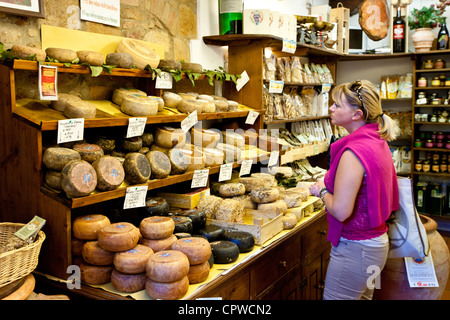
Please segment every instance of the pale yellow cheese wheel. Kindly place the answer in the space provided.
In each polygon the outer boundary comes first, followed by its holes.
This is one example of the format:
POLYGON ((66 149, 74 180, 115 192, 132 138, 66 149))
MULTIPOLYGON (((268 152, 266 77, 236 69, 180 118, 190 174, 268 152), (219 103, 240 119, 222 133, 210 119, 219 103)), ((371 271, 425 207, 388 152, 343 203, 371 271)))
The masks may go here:
POLYGON ((81 100, 82 99, 78 100, 68 100, 66 104, 66 106, 64 110, 64 116, 65 116, 70 119, 79 118, 83 118, 90 119, 95 118, 96 114, 96 109, 95 105, 87 101, 81 100))
POLYGON ((83 215, 76 218, 75 219, 72 224, 72 228, 73 236, 78 239, 83 240, 96 240, 98 236, 98 232, 104 227, 111 224, 109 218, 103 215, 99 214, 89 214, 87 215, 83 215))
POLYGON ((181 147, 186 143, 186 133, 180 128, 176 128, 163 126, 161 127, 157 127, 155 131, 155 144, 161 147, 166 148, 172 148, 176 146, 181 147))
POLYGON ((172 282, 177 281, 183 278, 188 274, 189 270, 189 261, 186 255, 180 251, 172 250, 163 250, 152 255, 148 260, 146 266, 146 274, 148 278, 154 281, 168 283, 172 282))
POLYGON ((125 38, 120 41, 117 47, 117 53, 127 53, 131 55, 133 59, 134 65, 139 69, 144 69, 148 64, 153 69, 157 68, 160 62, 160 58, 159 54, 144 41, 129 38, 125 38))
POLYGON ((290 229, 294 228, 298 221, 297 217, 295 214, 291 213, 285 213, 282 218, 283 225, 283 229, 290 229))
POLYGON ((158 111, 158 101, 150 97, 137 94, 130 94, 122 96, 121 111, 126 114, 135 117, 145 117, 149 116, 156 115, 158 111))
POLYGON ((286 203, 282 200, 278 200, 268 203, 259 203, 257 209, 257 210, 265 212, 276 212, 278 211, 283 214, 286 213, 287 213, 288 208, 286 203))
POLYGON ((205 148, 215 148, 217 144, 220 141, 221 135, 220 131, 216 129, 206 129, 193 127, 190 131, 191 139, 191 143, 197 146, 205 148))
POLYGON ((205 163, 206 167, 214 166, 216 165, 220 165, 224 163, 224 155, 223 151, 217 149, 211 148, 203 148, 203 153, 205 157, 205 163))
POLYGON ((46 49, 45 49, 47 56, 56 60, 61 63, 71 63, 78 58, 76 52, 70 49, 58 48, 51 47, 46 49))
POLYGON ((114 103, 120 106, 122 104, 122 100, 125 95, 135 94, 144 96, 148 96, 147 95, 144 91, 138 89, 132 88, 128 88, 120 87, 122 88, 118 88, 113 91, 112 100, 114 103))

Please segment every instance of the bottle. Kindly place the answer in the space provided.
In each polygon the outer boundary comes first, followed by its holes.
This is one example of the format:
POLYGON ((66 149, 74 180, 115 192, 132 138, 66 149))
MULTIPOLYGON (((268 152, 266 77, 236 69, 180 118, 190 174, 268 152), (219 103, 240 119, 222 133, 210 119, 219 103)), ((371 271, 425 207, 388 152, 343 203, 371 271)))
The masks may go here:
POLYGON ((401 6, 397 7, 397 15, 394 19, 393 24, 393 51, 394 53, 399 52, 405 52, 405 21, 401 16, 401 6))
POLYGON ((449 35, 446 25, 446 19, 444 16, 444 21, 441 26, 441 28, 438 34, 437 39, 438 39, 437 44, 437 49, 440 50, 444 50, 448 49, 449 35))
POLYGON ((220 35, 231 34, 242 34, 242 24, 243 4, 243 0, 219 0, 219 29, 220 35))

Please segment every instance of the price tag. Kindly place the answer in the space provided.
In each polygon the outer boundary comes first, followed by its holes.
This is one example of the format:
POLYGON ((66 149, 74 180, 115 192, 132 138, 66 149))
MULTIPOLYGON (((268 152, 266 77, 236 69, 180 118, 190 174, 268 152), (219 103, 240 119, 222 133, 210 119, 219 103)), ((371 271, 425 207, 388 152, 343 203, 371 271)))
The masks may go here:
POLYGON ((272 152, 271 152, 268 165, 269 167, 272 166, 276 165, 278 162, 279 155, 279 151, 274 151, 272 152))
POLYGON ((223 181, 230 180, 232 175, 232 171, 233 165, 231 164, 222 164, 220 168, 218 181, 220 182, 223 181))
POLYGON ((51 66, 43 64, 39 66, 39 73, 38 86, 39 90, 40 100, 58 100, 57 79, 58 72, 56 66, 51 66))
POLYGON ((145 127, 147 119, 148 118, 130 118, 129 121, 126 138, 141 136, 144 132, 145 127))
POLYGON ((58 121, 57 142, 58 144, 66 142, 77 141, 82 140, 84 136, 84 118, 75 118, 77 119, 60 120, 58 121))
POLYGON ((127 209, 140 207, 144 207, 145 205, 145 201, 148 189, 148 185, 146 186, 138 186, 128 187, 126 190, 124 205, 123 209, 127 209))
POLYGON ((431 254, 431 250, 429 255, 424 258, 420 259, 416 259, 409 257, 404 257, 407 274, 408 279, 410 287, 416 288, 419 287, 439 287, 431 254))
POLYGON ((248 75, 246 71, 244 71, 239 79, 237 79, 236 84, 236 90, 238 91, 250 80, 248 75))
POLYGON ((239 176, 242 176, 250 173, 251 171, 253 160, 249 159, 251 160, 244 160, 241 162, 241 166, 239 176))
POLYGON ((190 128, 194 126, 198 121, 197 112, 197 110, 195 110, 195 111, 188 115, 185 119, 181 121, 181 128, 184 132, 188 132, 190 128))
POLYGON ((195 170, 191 184, 191 188, 206 187, 209 175, 209 169, 203 169, 201 170, 195 170))
POLYGON ((285 52, 291 53, 295 53, 297 46, 297 44, 295 40, 283 39, 283 44, 282 51, 285 52))
POLYGON ((259 115, 259 113, 253 110, 250 110, 245 122, 245 124, 249 124, 252 125, 254 124, 256 120, 259 115))
POLYGON ((269 87, 269 93, 283 93, 284 81, 274 80, 270 80, 269 87))
POLYGON ((331 84, 327 83, 323 83, 325 84, 322 84, 322 92, 326 93, 329 92, 330 92, 331 88, 331 84))
POLYGON ((158 75, 156 79, 155 88, 158 89, 172 89, 173 85, 173 76, 168 72, 162 71, 161 74, 161 76, 158 75))

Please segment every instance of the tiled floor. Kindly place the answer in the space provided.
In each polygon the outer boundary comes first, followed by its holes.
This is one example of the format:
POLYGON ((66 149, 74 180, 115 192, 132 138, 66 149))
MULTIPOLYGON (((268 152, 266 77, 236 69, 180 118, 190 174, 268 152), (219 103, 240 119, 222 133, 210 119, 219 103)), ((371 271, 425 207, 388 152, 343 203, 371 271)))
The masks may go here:
MULTIPOLYGON (((449 275, 449 279, 447 282, 446 288, 442 297, 441 300, 450 300, 450 277, 449 275)), ((446 242, 449 249, 450 251, 450 234, 442 234, 443 237, 446 242)))

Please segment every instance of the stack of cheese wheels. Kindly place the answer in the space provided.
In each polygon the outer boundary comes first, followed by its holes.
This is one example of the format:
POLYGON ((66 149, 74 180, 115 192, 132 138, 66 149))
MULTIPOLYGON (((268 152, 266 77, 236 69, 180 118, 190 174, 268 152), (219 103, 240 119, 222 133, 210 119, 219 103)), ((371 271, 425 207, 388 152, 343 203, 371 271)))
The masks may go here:
POLYGON ((105 227, 111 224, 109 218, 103 215, 99 214, 89 214, 87 215, 83 215, 76 218, 75 219, 72 224, 72 232, 74 237, 81 240, 97 240, 99 231, 105 227))
POLYGON ((127 53, 131 55, 133 59, 134 65, 139 69, 144 69, 148 64, 153 69, 157 68, 160 61, 160 57, 156 51, 145 41, 135 39, 125 38, 120 41, 117 47, 117 53, 127 53))
POLYGON ((189 283, 194 284, 202 282, 206 280, 209 274, 210 270, 210 266, 208 260, 212 253, 210 244, 206 239, 198 237, 188 237, 177 240, 172 246, 172 250, 180 251, 186 255, 189 261, 190 266, 188 275, 189 283))
POLYGON ((117 158, 109 156, 104 156, 92 163, 92 167, 93 166, 97 174, 97 189, 102 191, 115 190, 121 185, 124 180, 125 176, 125 172, 122 164, 117 158))
POLYGON ((51 101, 50 106, 53 109, 57 111, 64 112, 66 106, 68 101, 72 100, 79 101, 82 99, 77 95, 69 93, 58 93, 58 100, 55 100, 51 101))
POLYGON ((187 98, 182 98, 182 99, 177 105, 177 110, 182 113, 189 113, 189 114, 195 111, 197 111, 197 115, 198 114, 202 113, 203 109, 203 104, 195 99, 187 98))
POLYGON ((169 149, 166 153, 170 161, 171 165, 171 170, 170 174, 174 175, 181 174, 186 172, 188 168, 188 161, 186 157, 182 151, 178 148, 171 148, 173 149, 169 149))
POLYGON ((93 191, 95 190, 97 183, 97 175, 95 170, 91 164, 83 160, 72 160, 65 165, 61 171, 61 186, 64 191, 68 197, 81 197, 89 195, 93 191))
POLYGON ((98 233, 98 240, 100 247, 106 250, 113 252, 117 252, 129 250, 135 247, 138 243, 140 236, 139 229, 132 224, 128 222, 119 222, 108 225, 101 229, 98 233))
POLYGON ((204 169, 206 165, 206 158, 201 149, 196 147, 192 145, 188 145, 180 149, 183 153, 187 160, 187 171, 192 171, 204 169))
POLYGON ((182 298, 187 292, 189 288, 189 280, 188 275, 190 266, 188 258, 184 253, 174 250, 162 250, 164 251, 157 252, 149 258, 146 267, 146 273, 147 277, 145 285, 145 290, 150 297, 155 299, 174 300, 182 298))
POLYGON ((81 157, 79 153, 73 149, 60 147, 50 147, 45 150, 43 156, 43 165, 47 168, 45 176, 45 184, 49 187, 56 190, 62 190, 61 181, 61 171, 67 163, 73 160, 81 160, 81 157))
POLYGON ((114 269, 111 275, 111 283, 116 290, 130 293, 139 291, 145 289, 146 273, 146 266, 149 259, 154 253, 152 249, 146 246, 138 244, 135 247, 129 250, 115 253, 113 259, 114 269))
POLYGON ((175 229, 175 223, 171 217, 163 216, 153 216, 142 219, 139 227, 142 237, 140 240, 140 244, 150 247, 154 252, 157 252, 170 249, 172 245, 177 239, 175 235, 173 234, 175 229))
POLYGON ((136 95, 147 96, 147 95, 144 91, 137 89, 133 88, 121 87, 119 88, 118 88, 113 91, 112 100, 114 103, 120 106, 121 106, 123 98, 125 95, 129 95, 133 94, 136 95))
POLYGON ((266 212, 277 212, 277 209, 281 213, 286 213, 288 208, 286 204, 283 200, 279 199, 279 190, 276 188, 272 188, 263 187, 263 188, 254 189, 250 193, 251 200, 258 204, 258 210, 266 212))
POLYGON ((186 133, 180 128, 176 128, 164 126, 162 127, 157 127, 155 131, 155 144, 161 147, 169 149, 175 147, 183 147, 186 142, 186 133))

